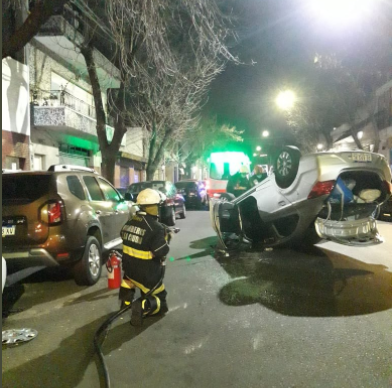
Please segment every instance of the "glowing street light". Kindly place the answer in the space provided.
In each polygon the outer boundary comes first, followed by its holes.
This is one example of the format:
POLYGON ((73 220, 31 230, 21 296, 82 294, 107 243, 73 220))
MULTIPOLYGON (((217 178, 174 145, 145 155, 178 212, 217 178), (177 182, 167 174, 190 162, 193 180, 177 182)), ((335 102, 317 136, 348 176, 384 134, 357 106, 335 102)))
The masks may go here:
POLYGON ((262 147, 261 146, 257 146, 256 149, 256 151, 261 151, 262 147))
POLYGON ((324 147, 324 145, 320 143, 317 145, 317 149, 320 150, 322 150, 324 147))
POLYGON ((295 104, 296 100, 296 96, 294 92, 290 90, 284 90, 286 91, 281 91, 278 95, 276 99, 276 103, 279 108, 283 110, 288 111, 292 109, 295 104))
POLYGON ((342 24, 347 25, 347 22, 354 21, 364 15, 368 14, 374 4, 374 0, 308 0, 311 9, 313 14, 318 17, 322 17, 327 22, 336 26, 341 26, 342 24))
POLYGON ((269 136, 269 131, 268 130, 264 130, 262 133, 262 137, 264 137, 264 138, 269 136))

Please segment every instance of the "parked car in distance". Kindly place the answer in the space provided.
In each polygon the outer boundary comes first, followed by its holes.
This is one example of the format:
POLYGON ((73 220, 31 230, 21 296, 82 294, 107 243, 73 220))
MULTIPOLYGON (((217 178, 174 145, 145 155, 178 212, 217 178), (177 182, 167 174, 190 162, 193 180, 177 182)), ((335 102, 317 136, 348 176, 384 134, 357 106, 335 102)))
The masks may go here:
POLYGON ((205 185, 203 181, 191 180, 182 180, 175 183, 178 193, 184 196, 186 207, 199 209, 206 204, 207 199, 206 196, 206 190, 205 185))
POLYGON ((116 188, 117 191, 121 194, 124 199, 125 195, 125 194, 127 190, 127 188, 116 188))
POLYGON ((177 217, 182 219, 186 218, 186 210, 184 197, 178 193, 174 184, 168 181, 158 180, 148 181, 131 184, 128 188, 124 199, 136 202, 138 194, 143 190, 148 188, 156 190, 163 194, 163 200, 160 206, 159 217, 160 221, 168 226, 174 226, 177 217))
POLYGON ((381 243, 382 239, 378 232, 375 217, 378 213, 379 206, 391 195, 391 172, 384 155, 361 151, 325 152, 302 156, 298 148, 287 146, 282 149, 275 161, 273 173, 260 183, 237 198, 233 198, 227 193, 223 194, 220 200, 213 201, 210 215, 213 227, 218 235, 221 249, 225 249, 230 241, 228 236, 239 235, 253 242, 268 246, 313 244, 322 238, 349 245, 367 245, 381 243))
POLYGON ((110 183, 91 169, 66 165, 50 166, 48 171, 21 172, 3 174, 2 230, 3 255, 8 263, 19 269, 38 266, 61 266, 72 268, 76 283, 80 285, 91 285, 97 282, 101 275, 102 265, 106 260, 108 252, 122 243, 120 232, 122 227, 133 213, 132 204, 126 201, 110 183))

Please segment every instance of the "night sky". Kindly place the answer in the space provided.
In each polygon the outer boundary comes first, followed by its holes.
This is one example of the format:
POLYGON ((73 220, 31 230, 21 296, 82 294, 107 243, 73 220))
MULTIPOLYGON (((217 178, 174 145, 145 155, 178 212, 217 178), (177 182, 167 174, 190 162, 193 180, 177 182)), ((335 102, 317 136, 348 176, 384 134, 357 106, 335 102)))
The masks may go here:
MULTIPOLYGON (((309 7, 310 0, 235 0, 233 13, 237 16, 238 39, 232 46, 232 51, 244 63, 240 65, 229 64, 224 72, 213 82, 205 112, 217 115, 220 122, 228 123, 246 131, 246 136, 253 140, 259 138, 262 130, 267 129, 277 137, 286 136, 289 132, 281 113, 276 109, 274 100, 279 90, 298 86, 305 82, 309 66, 313 66, 313 60, 316 52, 346 50, 353 50, 353 55, 360 53, 362 41, 373 34, 372 18, 367 14, 367 22, 361 21, 361 24, 335 17, 328 19, 322 15, 316 17, 309 7)), ((392 8, 389 1, 389 17, 392 8)))

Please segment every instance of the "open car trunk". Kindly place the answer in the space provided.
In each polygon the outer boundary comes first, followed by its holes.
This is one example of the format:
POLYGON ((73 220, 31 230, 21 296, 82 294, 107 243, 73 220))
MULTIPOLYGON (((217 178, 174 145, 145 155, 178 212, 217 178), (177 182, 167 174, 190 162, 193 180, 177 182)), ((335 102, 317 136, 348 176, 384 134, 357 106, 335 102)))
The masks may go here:
POLYGON ((379 213, 380 204, 386 200, 389 195, 387 188, 385 184, 376 173, 363 171, 343 172, 338 178, 332 192, 326 201, 325 205, 319 214, 315 222, 315 227, 319 236, 323 238, 327 238, 340 243, 352 245, 363 245, 376 244, 383 241, 378 232, 376 220, 379 213))

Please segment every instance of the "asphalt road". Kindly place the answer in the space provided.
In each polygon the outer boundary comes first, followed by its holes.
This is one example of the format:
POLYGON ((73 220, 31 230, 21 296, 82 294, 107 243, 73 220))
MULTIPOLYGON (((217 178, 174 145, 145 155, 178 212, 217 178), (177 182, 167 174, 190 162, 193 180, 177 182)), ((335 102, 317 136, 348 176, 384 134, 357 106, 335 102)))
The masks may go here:
MULTIPOLYGON (((155 388, 160 387, 235 387, 298 388, 302 387, 355 388, 391 388, 392 381, 392 224, 380 223, 380 230, 387 242, 376 247, 350 248, 327 242, 308 252, 275 249, 263 252, 245 252, 226 258, 214 258, 212 246, 216 240, 206 212, 188 212, 187 220, 178 220, 177 225, 182 230, 172 241, 170 256, 167 262, 166 282, 170 312, 162 318, 148 318, 142 328, 131 327, 128 315, 114 323, 103 347, 114 388, 131 387, 155 388)), ((102 387, 92 346, 95 331, 106 318, 117 309, 117 292, 107 289, 106 273, 98 284, 89 288, 79 287, 70 279, 59 278, 54 280, 37 275, 17 288, 22 295, 13 308, 22 310, 3 320, 3 329, 29 327, 38 330, 38 338, 15 347, 2 348, 2 386, 9 388, 43 387, 47 388, 102 387)))

